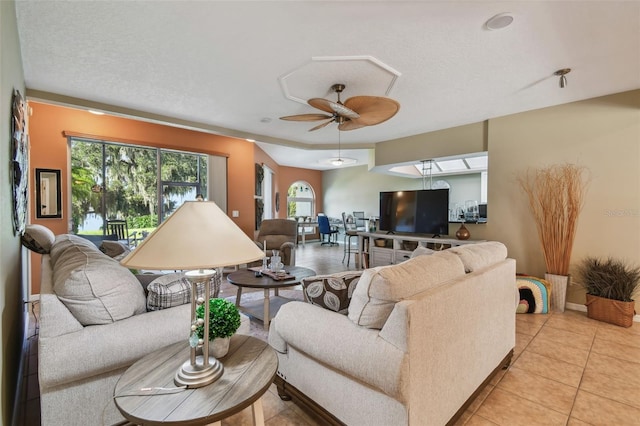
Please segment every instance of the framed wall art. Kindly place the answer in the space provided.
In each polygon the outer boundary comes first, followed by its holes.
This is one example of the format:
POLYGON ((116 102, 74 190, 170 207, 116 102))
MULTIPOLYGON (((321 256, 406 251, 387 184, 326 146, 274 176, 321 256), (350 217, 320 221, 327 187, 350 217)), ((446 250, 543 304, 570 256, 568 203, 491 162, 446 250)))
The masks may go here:
POLYGON ((12 173, 14 234, 23 235, 26 226, 27 212, 28 182, 28 140, 25 115, 25 105, 24 100, 18 90, 14 90, 12 100, 11 132, 12 134, 12 173))

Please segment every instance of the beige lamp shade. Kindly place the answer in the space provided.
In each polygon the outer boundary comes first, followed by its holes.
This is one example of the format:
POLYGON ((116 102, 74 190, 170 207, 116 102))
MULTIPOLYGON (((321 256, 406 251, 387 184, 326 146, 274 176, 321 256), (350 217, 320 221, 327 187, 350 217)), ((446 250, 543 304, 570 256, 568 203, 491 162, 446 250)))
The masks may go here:
POLYGON ((247 263, 263 258, 265 253, 212 201, 188 201, 183 204, 119 263, 129 268, 160 270, 165 269, 184 270, 203 269, 247 263))

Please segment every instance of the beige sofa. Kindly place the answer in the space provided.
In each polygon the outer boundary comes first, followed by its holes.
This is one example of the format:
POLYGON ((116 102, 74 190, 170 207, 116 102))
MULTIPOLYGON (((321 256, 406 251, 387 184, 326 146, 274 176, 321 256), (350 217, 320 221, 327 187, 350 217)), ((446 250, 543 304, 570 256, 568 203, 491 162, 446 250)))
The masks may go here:
MULTIPOLYGON (((40 305, 38 361, 41 413, 41 424, 45 426, 74 425, 110 425, 124 421, 113 402, 113 390, 118 379, 129 366, 151 352, 178 341, 187 342, 190 320, 190 303, 159 310, 147 311, 145 289, 131 272, 103 253, 93 243, 73 235, 58 235, 50 248, 51 254, 43 254, 40 305)), ((243 315, 243 324, 238 332, 249 333, 249 319, 243 315)))
MULTIPOLYGON (((510 362, 515 344, 515 307, 516 303, 515 260, 507 258, 506 246, 495 241, 459 247, 414 258, 396 265, 364 270, 356 284, 352 278, 341 289, 340 282, 344 273, 324 278, 326 294, 313 288, 312 300, 324 301, 337 312, 341 307, 333 293, 353 291, 346 315, 309 303, 291 302, 282 307, 271 324, 269 341, 278 353, 279 365, 276 383, 282 399, 292 399, 330 424, 365 425, 444 425, 458 418, 477 392, 496 373, 510 362)), ((311 286, 305 281, 305 290, 311 286)))

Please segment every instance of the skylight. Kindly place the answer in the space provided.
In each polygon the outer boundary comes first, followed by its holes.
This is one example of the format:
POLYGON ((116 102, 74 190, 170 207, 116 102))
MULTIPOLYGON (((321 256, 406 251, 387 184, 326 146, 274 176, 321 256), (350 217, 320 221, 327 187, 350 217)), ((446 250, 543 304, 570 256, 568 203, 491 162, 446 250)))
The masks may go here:
POLYGON ((433 167, 430 167, 429 161, 421 162, 414 165, 420 175, 447 175, 458 174, 479 173, 487 170, 488 164, 488 156, 487 152, 482 152, 463 156, 442 158, 431 160, 433 167))

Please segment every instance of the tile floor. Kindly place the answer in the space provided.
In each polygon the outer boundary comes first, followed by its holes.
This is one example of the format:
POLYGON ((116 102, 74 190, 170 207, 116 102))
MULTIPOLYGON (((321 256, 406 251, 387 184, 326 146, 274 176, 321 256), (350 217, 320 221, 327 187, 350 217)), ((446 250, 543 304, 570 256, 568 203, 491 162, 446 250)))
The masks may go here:
MULTIPOLYGON (((522 425, 567 425, 571 426, 592 425, 640 425, 640 322, 628 329, 588 319, 584 312, 567 311, 546 315, 516 315, 516 345, 514 359, 509 369, 500 373, 476 399, 457 424, 470 426, 485 425, 515 426, 522 425)), ((29 361, 26 373, 20 425, 39 425, 39 391, 37 381, 37 324, 32 316, 29 361)), ((297 250, 297 265, 313 268, 319 274, 331 273, 355 268, 352 260, 349 269, 342 262, 343 248, 322 246, 317 243, 308 243, 297 250)), ((298 425, 303 426, 320 425, 292 403, 280 400, 273 385, 263 398, 266 425, 275 426, 298 425)), ((224 426, 252 425, 250 408, 223 421, 224 426)), ((235 296, 235 288, 225 283, 221 297, 235 296)))

